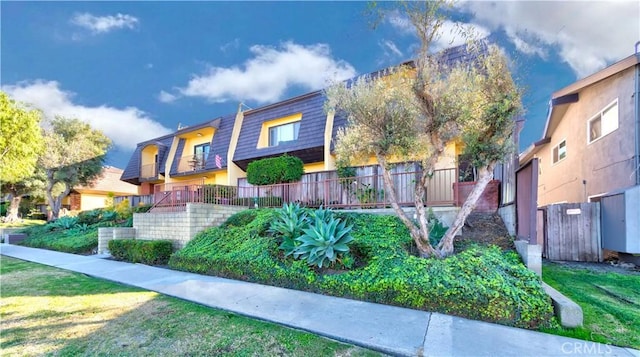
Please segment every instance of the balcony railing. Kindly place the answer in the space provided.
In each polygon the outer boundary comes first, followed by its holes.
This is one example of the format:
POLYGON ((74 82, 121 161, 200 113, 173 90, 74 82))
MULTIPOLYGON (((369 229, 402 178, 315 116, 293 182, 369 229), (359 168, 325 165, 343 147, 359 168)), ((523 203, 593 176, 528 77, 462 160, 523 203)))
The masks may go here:
POLYGON ((185 173, 204 170, 207 158, 207 155, 201 154, 194 155, 184 156, 179 159, 178 168, 178 173, 185 173))
MULTIPOLYGON (((254 207, 278 207, 287 202, 297 202, 307 206, 315 207, 320 206, 338 208, 375 208, 390 207, 389 193, 385 190, 381 175, 373 175, 348 178, 327 179, 314 181, 262 186, 239 186, 205 185, 202 180, 156 185, 154 189, 154 208, 166 207, 162 210, 182 210, 187 203, 207 203, 254 207)), ((436 170, 426 189, 424 200, 427 206, 450 206, 454 204, 453 183, 456 182, 457 170, 453 169, 436 170)), ((422 174, 418 172, 392 173, 398 203, 402 206, 410 206, 414 204, 415 196, 415 184, 422 174)))
POLYGON ((154 180, 158 178, 158 165, 154 163, 154 164, 141 165, 140 175, 140 179, 143 180, 154 180))

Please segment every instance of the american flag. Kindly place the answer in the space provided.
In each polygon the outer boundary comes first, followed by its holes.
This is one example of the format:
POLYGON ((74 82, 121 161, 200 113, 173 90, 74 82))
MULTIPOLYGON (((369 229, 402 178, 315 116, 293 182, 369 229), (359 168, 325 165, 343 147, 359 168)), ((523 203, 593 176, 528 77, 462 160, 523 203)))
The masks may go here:
POLYGON ((222 169, 222 157, 221 159, 220 155, 216 154, 215 157, 215 163, 216 167, 220 169, 221 167, 222 169))

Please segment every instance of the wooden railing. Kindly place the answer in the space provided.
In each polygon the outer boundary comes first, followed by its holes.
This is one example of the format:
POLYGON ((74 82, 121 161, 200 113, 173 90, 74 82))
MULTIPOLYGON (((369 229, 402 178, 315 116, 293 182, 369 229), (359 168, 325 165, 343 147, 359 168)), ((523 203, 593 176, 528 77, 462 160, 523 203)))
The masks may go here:
MULTIPOLYGON (((297 202, 305 206, 316 207, 321 206, 339 208, 370 208, 390 206, 389 193, 385 190, 381 175, 372 175, 347 178, 340 178, 262 186, 241 186, 205 185, 202 180, 154 185, 154 206, 152 210, 175 211, 183 210, 187 203, 207 203, 254 207, 278 207, 287 202, 297 202)), ((454 204, 453 184, 456 180, 457 169, 435 170, 426 191, 424 199, 428 206, 448 206, 454 204)), ((395 185, 398 203, 403 206, 410 206, 414 204, 415 194, 415 185, 421 173, 417 172, 391 174, 395 185)))

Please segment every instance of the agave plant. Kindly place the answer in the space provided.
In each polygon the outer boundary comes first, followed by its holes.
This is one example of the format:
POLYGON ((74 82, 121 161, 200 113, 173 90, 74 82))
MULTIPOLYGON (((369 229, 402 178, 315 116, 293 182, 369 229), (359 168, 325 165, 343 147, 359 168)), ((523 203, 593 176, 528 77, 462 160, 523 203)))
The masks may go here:
POLYGON ((311 219, 314 220, 319 219, 325 222, 329 222, 332 217, 333 219, 333 212, 334 211, 329 208, 323 208, 323 206, 321 206, 317 209, 312 211, 311 214, 311 219))
POLYGON ((295 249, 300 244, 295 240, 302 235, 304 229, 308 227, 309 223, 309 218, 305 209, 299 206, 301 205, 292 203, 287 204, 285 203, 282 208, 276 211, 277 218, 271 222, 269 229, 270 232, 283 238, 279 248, 285 251, 285 256, 293 254, 295 249))
POLYGON ((65 216, 59 218, 52 224, 54 228, 65 229, 70 229, 74 227, 77 223, 78 221, 78 217, 65 216))
POLYGON ((354 239, 349 234, 353 226, 346 226, 346 223, 338 219, 331 217, 327 221, 323 220, 321 216, 316 216, 313 224, 307 228, 303 229, 304 234, 296 239, 301 244, 295 248, 293 254, 296 259, 305 259, 309 265, 316 266, 320 268, 336 261, 339 254, 343 254, 349 251, 348 243, 354 239))

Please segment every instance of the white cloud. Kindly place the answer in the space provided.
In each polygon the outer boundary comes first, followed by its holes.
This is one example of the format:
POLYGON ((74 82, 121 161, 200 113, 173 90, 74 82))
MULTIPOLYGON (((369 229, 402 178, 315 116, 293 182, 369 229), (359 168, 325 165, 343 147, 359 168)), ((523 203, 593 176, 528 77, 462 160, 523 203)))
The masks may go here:
POLYGON ((234 50, 239 48, 240 44, 240 40, 237 38, 234 39, 234 40, 224 44, 225 45, 220 46, 220 48, 221 52, 226 53, 233 49, 234 50))
POLYGON ((586 2, 572 1, 500 1, 491 3, 474 1, 460 3, 460 8, 474 16, 474 22, 478 22, 493 30, 503 29, 517 49, 527 54, 534 54, 545 57, 549 50, 557 49, 560 57, 570 65, 579 78, 589 75, 611 63, 626 57, 634 52, 634 43, 640 39, 640 3, 633 1, 586 2))
POLYGON ((181 94, 185 96, 201 97, 214 102, 223 102, 231 100, 243 101, 250 100, 260 103, 274 102, 281 99, 288 88, 298 86, 308 90, 316 90, 328 85, 330 81, 346 79, 356 75, 356 71, 349 63, 332 58, 329 46, 325 44, 318 44, 306 46, 290 42, 286 42, 277 47, 254 45, 249 49, 255 56, 246 61, 242 66, 224 67, 210 67, 206 73, 194 76, 188 83, 186 87, 180 89, 181 94))
MULTIPOLYGON (((438 51, 446 48, 453 47, 464 44, 466 35, 470 35, 475 38, 484 38, 490 35, 489 29, 483 26, 477 24, 471 23, 456 22, 445 20, 442 24, 437 35, 431 45, 431 51, 438 51)), ((415 29, 409 19, 398 11, 394 11, 387 14, 386 21, 401 34, 415 36, 415 29)))
POLYGON ((73 24, 89 30, 94 34, 105 33, 109 32, 113 30, 128 28, 129 29, 133 29, 139 23, 139 19, 131 15, 119 13, 115 15, 101 16, 96 16, 89 13, 78 13, 73 16, 70 21, 73 24))
POLYGON ((402 51, 400 51, 394 42, 390 40, 384 40, 380 42, 380 46, 384 48, 385 54, 394 55, 396 56, 394 57, 402 57, 403 55, 402 51))
POLYGON ((13 99, 30 104, 34 107, 42 110, 46 117, 52 118, 56 115, 72 118, 77 118, 89 123, 92 127, 100 130, 111 139, 116 147, 126 150, 133 150, 139 142, 170 133, 171 131, 149 117, 148 114, 134 107, 116 108, 105 105, 91 107, 73 103, 74 93, 62 90, 58 82, 52 81, 37 80, 26 82, 20 82, 14 85, 2 85, 2 90, 9 94, 13 99))
POLYGON ((178 96, 167 92, 163 90, 158 94, 158 97, 157 97, 160 102, 167 103, 171 103, 178 99, 178 96))
POLYGON ((458 46, 464 44, 467 36, 471 36, 473 38, 481 39, 490 35, 490 31, 484 27, 476 24, 447 21, 442 22, 438 35, 433 44, 433 50, 438 51, 446 48, 458 46))

